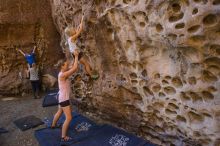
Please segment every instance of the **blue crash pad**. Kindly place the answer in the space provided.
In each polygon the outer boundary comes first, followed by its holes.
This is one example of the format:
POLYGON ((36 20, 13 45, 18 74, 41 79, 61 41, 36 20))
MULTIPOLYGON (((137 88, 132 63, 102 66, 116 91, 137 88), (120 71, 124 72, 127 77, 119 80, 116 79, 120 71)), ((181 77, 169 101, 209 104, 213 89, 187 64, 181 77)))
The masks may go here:
POLYGON ((48 128, 44 128, 42 129, 36 130, 35 133, 35 137, 37 140, 40 146, 60 146, 61 133, 61 129, 54 129, 48 128))
POLYGON ((4 128, 0 128, 0 134, 5 133, 9 132, 5 129, 4 128))
MULTIPOLYGON (((126 132, 118 128, 108 125, 98 125, 89 119, 75 112, 72 113, 73 117, 68 130, 68 136, 69 136, 75 140, 70 144, 67 146, 157 146, 151 143, 140 138, 132 134, 126 132)), ((61 130, 62 129, 58 129, 42 128, 44 129, 36 130, 35 133, 35 137, 36 137, 38 141, 40 146, 60 146, 61 130)), ((65 116, 63 115, 62 115, 58 122, 58 123, 62 124, 65 120, 65 116)))
POLYGON ((42 105, 44 107, 46 107, 58 105, 58 90, 55 90, 48 92, 44 97, 42 105))
MULTIPOLYGON (((73 143, 81 141, 93 135, 99 131, 102 127, 97 125, 92 121, 85 117, 80 115, 77 115, 77 113, 73 112, 73 118, 70 124, 68 131, 68 136, 69 136, 75 140, 73 143)), ((56 146, 60 145, 60 141, 61 129, 57 128, 58 129, 44 128, 43 129, 37 130, 35 132, 35 136, 37 139, 40 145, 41 146, 56 146)), ((58 122, 61 124, 66 119, 62 117, 61 118, 58 122)))
POLYGON ((122 130, 109 125, 104 125, 96 134, 82 141, 76 143, 70 146, 143 146, 146 144, 148 144, 148 146, 156 146, 136 136, 126 132, 122 130))
MULTIPOLYGON (((72 114, 72 120, 69 127, 73 127, 72 126, 74 123, 73 119, 74 121, 76 117, 80 115, 79 113, 73 111, 72 114)), ((61 126, 64 122, 65 121, 65 117, 63 113, 60 118, 57 122, 57 126, 61 126)), ((51 119, 45 119, 44 122, 46 126, 46 127, 50 127, 52 123, 53 119, 54 118, 49 118, 51 119)))
POLYGON ((14 121, 14 123, 17 127, 23 131, 33 128, 34 128, 40 125, 44 124, 42 120, 32 115, 24 117, 23 117, 14 121))

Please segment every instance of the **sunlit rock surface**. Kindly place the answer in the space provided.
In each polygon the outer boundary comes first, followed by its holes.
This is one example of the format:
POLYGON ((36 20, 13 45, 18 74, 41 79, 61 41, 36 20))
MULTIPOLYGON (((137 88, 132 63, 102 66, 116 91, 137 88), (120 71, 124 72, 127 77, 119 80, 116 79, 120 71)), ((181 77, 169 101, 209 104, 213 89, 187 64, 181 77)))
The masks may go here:
POLYGON ((53 20, 51 14, 50 2, 47 0, 0 0, 0 94, 6 95, 15 94, 20 94, 23 92, 28 92, 25 90, 30 90, 31 86, 29 80, 25 79, 25 71, 24 71, 27 66, 24 57, 15 50, 16 46, 20 48, 25 52, 29 53, 33 50, 34 43, 37 43, 37 49, 36 54, 37 62, 40 67, 42 74, 48 73, 52 73, 54 69, 53 65, 61 55, 62 51, 59 44, 60 40, 60 37, 53 23, 53 20))
POLYGON ((92 87, 83 82, 83 78, 77 78, 78 83, 73 81, 73 91, 78 98, 85 111, 93 111, 102 118, 143 136, 153 142, 163 145, 202 145, 206 146, 210 145, 220 145, 220 73, 220 0, 172 0, 168 1, 160 0, 95 0, 91 1, 65 0, 51 0, 52 12, 55 24, 62 37, 61 45, 66 52, 64 30, 67 25, 71 25, 75 26, 79 24, 82 13, 85 13, 85 19, 84 30, 79 41, 79 45, 84 52, 89 56, 92 66, 100 73, 100 77, 98 81, 93 82, 92 87), (88 93, 89 88, 92 93, 88 93))
MULTIPOLYGON (((31 52, 33 43, 37 43, 37 60, 43 73, 55 76, 53 66, 60 58, 63 50, 68 55, 64 30, 67 25, 78 26, 83 12, 85 14, 84 30, 78 43, 83 52, 87 55, 93 68, 99 72, 100 78, 96 81, 91 82, 83 73, 80 66, 79 75, 73 76, 72 85, 73 92, 82 110, 92 113, 102 119, 124 128, 160 145, 187 145, 220 146, 220 140, 220 26, 220 0, 102 0, 52 0, 48 1, 38 0, 0 0, 0 94, 16 94, 24 92, 30 85, 28 80, 24 79, 24 69, 26 65, 23 57, 15 51, 15 46, 21 46, 25 52, 31 52), (61 40, 54 26, 53 21, 61 36, 61 40)), ((53 85, 55 80, 53 77, 53 85)))

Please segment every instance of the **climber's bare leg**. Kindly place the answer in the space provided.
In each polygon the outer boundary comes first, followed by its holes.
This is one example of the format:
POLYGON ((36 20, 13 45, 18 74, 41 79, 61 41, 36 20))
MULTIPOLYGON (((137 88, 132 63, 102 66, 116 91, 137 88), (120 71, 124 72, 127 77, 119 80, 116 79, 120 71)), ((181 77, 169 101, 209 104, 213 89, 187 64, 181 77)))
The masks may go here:
POLYGON ((81 64, 83 64, 85 70, 88 75, 91 76, 92 75, 92 71, 91 66, 89 63, 89 62, 85 57, 84 55, 80 60, 79 60, 81 64))

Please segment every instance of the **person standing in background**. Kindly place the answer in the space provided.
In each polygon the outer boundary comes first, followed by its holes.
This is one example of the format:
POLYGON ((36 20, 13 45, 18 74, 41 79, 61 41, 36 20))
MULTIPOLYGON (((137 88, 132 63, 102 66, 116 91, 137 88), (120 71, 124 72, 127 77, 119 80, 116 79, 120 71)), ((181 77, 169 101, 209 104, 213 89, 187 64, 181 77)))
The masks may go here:
POLYGON ((39 69, 36 64, 37 63, 33 63, 31 68, 29 65, 28 68, 29 66, 27 73, 27 78, 29 75, 30 82, 31 80, 32 89, 34 97, 34 99, 36 99, 40 98, 39 93, 40 86, 39 75, 39 69))

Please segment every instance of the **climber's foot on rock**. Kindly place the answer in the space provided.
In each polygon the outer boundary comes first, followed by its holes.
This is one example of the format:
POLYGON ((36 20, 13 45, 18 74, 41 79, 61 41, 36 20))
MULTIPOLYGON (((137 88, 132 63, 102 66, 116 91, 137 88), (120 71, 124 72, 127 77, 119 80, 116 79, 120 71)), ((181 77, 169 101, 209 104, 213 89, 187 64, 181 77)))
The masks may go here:
POLYGON ((99 74, 98 71, 94 71, 96 70, 92 71, 91 78, 93 80, 97 80, 99 78, 99 74))

